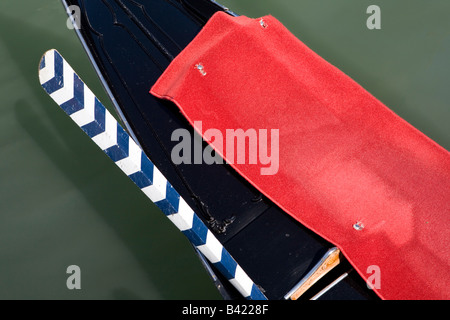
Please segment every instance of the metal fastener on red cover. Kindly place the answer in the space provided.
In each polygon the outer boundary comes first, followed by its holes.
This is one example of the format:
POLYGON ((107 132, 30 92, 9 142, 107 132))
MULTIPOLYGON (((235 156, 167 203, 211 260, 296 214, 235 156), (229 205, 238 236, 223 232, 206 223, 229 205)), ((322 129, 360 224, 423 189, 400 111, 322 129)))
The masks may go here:
POLYGON ((360 222, 358 222, 354 224, 353 227, 355 230, 360 231, 364 229, 364 225, 360 222))
POLYGON ((268 26, 266 22, 265 23, 264 19, 261 18, 260 20, 260 24, 263 28, 267 28, 268 26))
POLYGON ((195 66, 204 77, 206 74, 207 74, 205 70, 204 71, 204 66, 200 63, 196 65, 195 66))

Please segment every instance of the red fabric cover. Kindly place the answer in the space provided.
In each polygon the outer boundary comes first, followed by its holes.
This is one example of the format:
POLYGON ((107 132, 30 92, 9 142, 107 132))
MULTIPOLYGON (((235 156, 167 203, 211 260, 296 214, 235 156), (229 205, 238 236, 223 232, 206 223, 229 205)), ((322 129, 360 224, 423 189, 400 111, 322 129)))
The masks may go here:
POLYGON ((375 290, 383 299, 450 299, 449 213, 450 161, 449 153, 395 114, 342 72, 325 61, 295 37, 279 22, 271 16, 264 17, 265 29, 259 20, 216 13, 193 42, 176 58, 151 90, 152 95, 175 102, 192 125, 196 121, 202 121, 202 134, 209 128, 220 129, 224 136, 227 129, 279 129, 279 172, 275 175, 260 175, 260 168, 265 165, 233 164, 234 168, 258 189, 298 221, 340 248, 342 252, 363 278, 368 279, 374 272, 369 267, 373 265, 380 267, 380 289, 375 290), (359 232, 352 227, 357 222, 362 222, 365 228, 359 232), (194 66, 200 63, 204 66, 205 76, 194 66))

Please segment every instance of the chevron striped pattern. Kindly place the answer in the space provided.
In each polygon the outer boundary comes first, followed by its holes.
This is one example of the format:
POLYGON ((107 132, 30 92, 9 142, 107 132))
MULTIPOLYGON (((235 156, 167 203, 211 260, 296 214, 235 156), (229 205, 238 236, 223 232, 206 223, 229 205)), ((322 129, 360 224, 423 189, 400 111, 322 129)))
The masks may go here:
POLYGON ((161 210, 187 237, 211 263, 215 265, 218 269, 243 296, 252 300, 266 300, 264 295, 195 213, 148 158, 140 148, 99 101, 73 70, 70 66, 56 50, 50 50, 41 58, 39 76, 42 87, 71 118, 116 164, 161 210))

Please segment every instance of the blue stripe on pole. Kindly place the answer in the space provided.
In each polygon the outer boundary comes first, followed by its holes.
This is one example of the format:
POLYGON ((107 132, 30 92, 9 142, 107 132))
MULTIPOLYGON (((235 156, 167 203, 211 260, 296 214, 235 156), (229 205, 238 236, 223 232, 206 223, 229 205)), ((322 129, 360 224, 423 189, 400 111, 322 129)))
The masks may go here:
POLYGON ((141 189, 152 185, 152 181, 150 177, 154 176, 153 175, 153 169, 152 171, 152 175, 149 177, 145 172, 141 171, 136 172, 130 175, 129 178, 141 189))
POLYGON ((206 237, 208 229, 207 228, 197 215, 194 215, 191 229, 183 231, 183 232, 190 241, 194 246, 200 246, 206 243, 206 237))
POLYGON ((90 138, 92 138, 105 131, 105 126, 106 110, 100 102, 96 99, 95 102, 95 121, 92 122, 86 125, 81 128, 90 138))
MULTIPOLYGON (((43 84, 42 85, 42 86, 47 93, 50 94, 64 87, 63 66, 63 59, 61 55, 55 53, 54 58, 54 63, 55 67, 54 72, 54 78, 43 84)), ((42 69, 45 67, 45 63, 41 63, 42 69)))
POLYGON ((118 123, 117 126, 117 145, 115 145, 105 150, 105 153, 115 162, 116 162, 123 159, 128 157, 129 155, 129 137, 128 135, 118 123))
POLYGON ((68 101, 60 105, 60 106, 69 116, 74 113, 83 109, 84 107, 84 84, 80 78, 75 74, 73 75, 74 79, 74 97, 68 101))
POLYGON ((45 63, 46 59, 45 56, 43 56, 40 62, 39 66, 39 70, 42 70, 45 66, 46 64, 45 63))
POLYGON ((263 293, 250 279, 202 221, 187 205, 170 183, 164 178, 154 165, 123 129, 109 114, 105 107, 95 98, 95 102, 85 104, 85 95, 93 96, 89 89, 70 67, 70 75, 66 63, 66 71, 64 71, 64 59, 55 49, 47 52, 39 64, 41 84, 49 95, 58 91, 58 100, 61 107, 72 119, 76 118, 83 131, 99 145, 105 146, 103 150, 129 177, 161 210, 186 236, 193 245, 197 247, 238 290, 248 299, 257 300, 266 299, 263 293), (74 79, 73 90, 57 91, 64 88, 64 84, 70 82, 63 79, 70 76, 74 79), (47 57, 54 56, 54 71, 47 68, 47 57), (109 130, 106 123, 108 117, 109 130), (54 72, 53 78, 49 79, 53 74, 49 72, 54 72))
POLYGON ((220 263, 216 263, 215 265, 220 272, 228 279, 233 279, 235 276, 235 271, 237 267, 237 263, 236 262, 227 251, 223 251, 222 253, 222 257, 220 263))
POLYGON ((157 202, 156 204, 161 210, 164 214, 168 216, 178 212, 179 202, 180 200, 180 196, 172 186, 168 183, 167 182, 166 191, 166 198, 162 200, 157 202))
POLYGON ((267 299, 264 294, 259 287, 257 287, 254 283, 252 286, 252 290, 250 294, 251 299, 254 300, 267 300, 267 299))

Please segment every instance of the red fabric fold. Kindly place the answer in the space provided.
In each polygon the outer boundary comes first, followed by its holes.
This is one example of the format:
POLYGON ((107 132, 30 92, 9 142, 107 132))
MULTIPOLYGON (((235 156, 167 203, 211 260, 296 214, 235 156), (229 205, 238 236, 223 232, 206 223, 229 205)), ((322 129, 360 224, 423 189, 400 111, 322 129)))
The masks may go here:
POLYGON ((279 169, 275 175, 262 175, 260 169, 268 165, 243 163, 232 165, 242 176, 295 219, 340 248, 342 252, 363 278, 372 282, 375 275, 373 265, 380 269, 377 294, 384 299, 450 299, 449 213, 450 167, 449 153, 399 117, 342 72, 321 58, 294 36, 275 18, 268 16, 261 20, 216 13, 201 32, 171 64, 151 90, 152 95, 175 102, 192 125, 201 120, 202 128, 200 134, 229 162, 237 162, 229 158, 220 144, 204 134, 207 129, 217 129, 225 135, 226 129, 279 129, 279 169), (363 230, 356 230, 353 225, 358 222, 364 225, 363 230))

